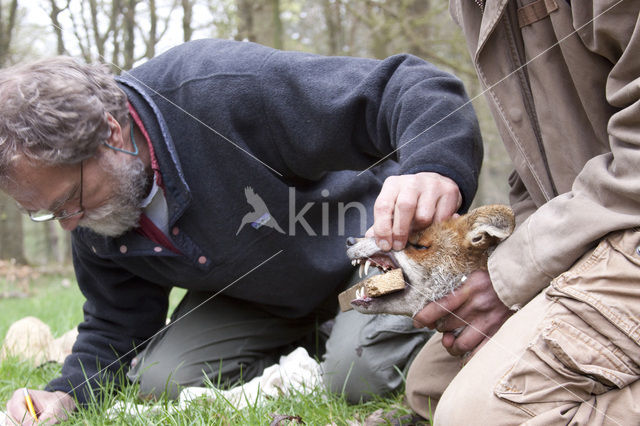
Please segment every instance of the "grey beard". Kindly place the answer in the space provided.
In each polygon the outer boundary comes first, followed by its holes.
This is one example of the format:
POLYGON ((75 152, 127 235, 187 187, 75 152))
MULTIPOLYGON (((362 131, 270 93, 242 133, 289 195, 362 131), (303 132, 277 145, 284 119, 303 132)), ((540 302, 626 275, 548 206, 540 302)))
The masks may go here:
POLYGON ((114 195, 106 204, 98 208, 85 211, 84 216, 79 222, 79 226, 91 229, 98 234, 110 237, 117 237, 138 226, 140 216, 142 212, 141 203, 145 196, 147 177, 144 165, 138 157, 125 163, 117 163, 109 157, 102 159, 101 165, 114 181, 114 195))

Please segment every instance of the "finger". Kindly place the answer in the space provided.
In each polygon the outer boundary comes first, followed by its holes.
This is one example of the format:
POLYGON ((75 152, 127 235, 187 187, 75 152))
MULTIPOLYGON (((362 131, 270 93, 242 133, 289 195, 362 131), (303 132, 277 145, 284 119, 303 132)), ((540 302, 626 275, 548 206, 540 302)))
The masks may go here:
POLYGON ((455 341, 456 338, 453 333, 448 332, 443 334, 441 341, 446 350, 450 352, 450 349, 453 345, 455 341))
POLYGON ((467 314, 470 310, 465 309, 463 312, 461 309, 465 308, 466 305, 463 306, 450 315, 445 316, 441 318, 435 323, 437 331, 442 332, 451 332, 461 327, 465 326, 470 325, 471 318, 467 314))
POLYGON ((382 250, 387 251, 391 249, 392 233, 393 230, 392 225, 394 209, 399 190, 397 183, 396 176, 391 176, 386 179, 380 192, 374 204, 374 223, 373 227, 377 245, 382 250))
POLYGON ((371 238, 375 236, 374 230, 372 225, 371 227, 369 227, 365 233, 365 238, 371 238))
POLYGON ((450 331, 445 328, 447 321, 453 314, 452 314, 441 317, 435 323, 435 329, 439 332, 443 332, 450 331))
POLYGON ((437 320, 456 311, 459 307, 463 305, 469 296, 469 291, 462 285, 455 293, 451 293, 444 297, 428 304, 414 316, 414 319, 424 326, 433 329, 435 328, 437 320))
POLYGON ((393 250, 401 250, 406 244, 416 210, 418 196, 418 192, 416 188, 410 185, 408 185, 400 190, 394 207, 393 228, 393 250))
POLYGON ((484 312, 478 312, 476 308, 476 302, 473 297, 469 297, 463 304, 450 314, 442 317, 437 320, 435 324, 437 332, 451 332, 461 327, 469 326, 480 315, 484 312))
POLYGON ((506 318, 505 312, 489 310, 485 308, 483 298, 477 296, 470 298, 452 314, 443 317, 436 321, 436 329, 441 332, 450 332, 462 327, 470 326, 475 329, 480 333, 488 337, 492 336, 499 329, 506 318))
POLYGON ((11 422, 13 422, 8 424, 30 424, 34 423, 30 420, 30 415, 27 408, 22 389, 18 389, 7 403, 6 406, 8 417, 11 422))
POLYGON ((417 320, 414 316, 413 321, 413 327, 416 328, 423 328, 427 326, 427 324, 423 323, 418 319, 417 320))
POLYGON ((447 349, 450 354, 456 356, 460 356, 472 351, 487 337, 478 327, 466 327, 456 339, 455 337, 453 344, 447 349))
POLYGON ((413 230, 420 230, 429 226, 433 221, 436 201, 434 192, 429 191, 423 191, 419 197, 414 218, 413 225, 413 230))
POLYGON ((459 208, 462 202, 462 198, 457 186, 455 187, 448 186, 441 194, 436 203, 433 219, 434 222, 441 222, 450 218, 459 208))

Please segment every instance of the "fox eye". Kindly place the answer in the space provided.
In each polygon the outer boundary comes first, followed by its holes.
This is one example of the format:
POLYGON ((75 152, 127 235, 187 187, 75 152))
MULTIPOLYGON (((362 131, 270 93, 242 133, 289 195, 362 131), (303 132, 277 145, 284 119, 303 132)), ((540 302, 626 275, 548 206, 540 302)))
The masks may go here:
POLYGON ((430 246, 421 245, 412 243, 409 243, 409 245, 418 250, 425 250, 430 248, 430 246))

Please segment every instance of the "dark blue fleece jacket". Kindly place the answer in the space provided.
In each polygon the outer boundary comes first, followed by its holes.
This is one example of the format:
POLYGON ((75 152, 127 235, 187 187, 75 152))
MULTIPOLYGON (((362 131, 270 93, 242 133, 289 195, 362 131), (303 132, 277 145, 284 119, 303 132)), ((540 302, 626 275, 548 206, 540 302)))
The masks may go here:
POLYGON ((48 390, 73 391, 81 403, 89 401, 89 388, 130 360, 134 351, 166 323, 168 293, 173 286, 225 295, 261 306, 276 315, 294 318, 309 314, 329 297, 335 297, 351 271, 344 244, 346 236, 361 235, 373 222, 372 206, 386 175, 430 171, 450 177, 458 184, 463 197, 462 212, 468 208, 475 193, 483 149, 475 116, 459 80, 416 57, 401 54, 384 60, 318 56, 304 53, 280 51, 250 43, 216 40, 200 40, 181 45, 117 78, 148 130, 161 170, 169 212, 169 237, 182 254, 174 254, 132 231, 118 238, 106 238, 80 228, 73 232, 73 256, 78 283, 86 298, 79 336, 59 378, 49 383, 48 390), (244 194, 247 186, 264 201, 270 215, 280 229, 258 223, 240 228, 244 216, 253 210, 244 194), (381 159, 387 159, 381 166, 369 168, 381 159))

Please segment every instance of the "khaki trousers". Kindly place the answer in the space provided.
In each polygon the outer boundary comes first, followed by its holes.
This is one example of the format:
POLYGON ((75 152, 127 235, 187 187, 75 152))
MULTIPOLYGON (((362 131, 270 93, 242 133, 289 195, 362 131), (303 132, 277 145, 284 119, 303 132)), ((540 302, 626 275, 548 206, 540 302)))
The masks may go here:
POLYGON ((431 339, 413 362, 407 377, 407 397, 411 407, 424 417, 433 417, 435 424, 450 425, 610 425, 640 425, 640 269, 640 231, 632 230, 612 234, 566 272, 551 282, 550 286, 509 319, 490 341, 461 369, 459 358, 449 356, 441 345, 440 335, 431 339))

